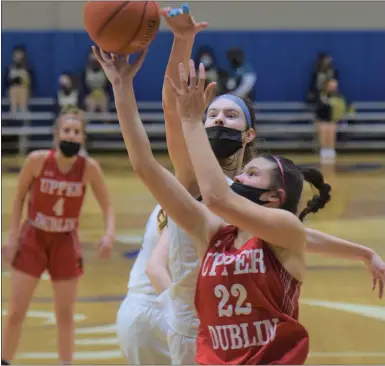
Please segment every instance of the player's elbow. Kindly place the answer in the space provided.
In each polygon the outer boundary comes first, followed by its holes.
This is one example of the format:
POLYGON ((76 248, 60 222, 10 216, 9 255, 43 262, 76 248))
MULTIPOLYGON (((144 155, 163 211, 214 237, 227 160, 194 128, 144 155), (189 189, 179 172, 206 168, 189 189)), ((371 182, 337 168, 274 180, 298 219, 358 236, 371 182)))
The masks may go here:
POLYGON ((212 192, 202 193, 202 199, 205 205, 214 213, 218 215, 222 215, 220 214, 225 210, 228 205, 228 202, 229 198, 227 194, 218 194, 218 193, 214 191, 212 192))

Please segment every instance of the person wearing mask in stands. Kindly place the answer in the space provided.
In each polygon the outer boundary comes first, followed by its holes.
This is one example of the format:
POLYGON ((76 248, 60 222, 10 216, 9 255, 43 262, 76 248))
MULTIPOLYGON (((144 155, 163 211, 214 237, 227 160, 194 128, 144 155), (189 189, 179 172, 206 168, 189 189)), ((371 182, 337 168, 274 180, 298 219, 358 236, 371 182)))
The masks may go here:
POLYGON ((255 85, 257 79, 257 75, 250 64, 245 61, 245 56, 243 50, 236 48, 228 50, 227 57, 231 64, 232 74, 227 82, 227 91, 232 94, 237 96, 243 99, 248 98, 253 99, 252 94, 253 89, 255 85))
POLYGON ((85 106, 87 111, 92 113, 96 112, 100 112, 104 113, 108 112, 109 97, 108 92, 108 81, 104 72, 100 65, 96 59, 92 51, 89 55, 87 64, 83 74, 83 85, 85 96, 85 106))
POLYGON ((65 72, 60 75, 59 80, 59 90, 58 88, 56 99, 57 111, 60 111, 64 107, 70 105, 79 107, 79 97, 80 99, 79 91, 76 85, 74 78, 72 74, 67 72, 65 72))
POLYGON ((228 79, 228 72, 218 67, 217 59, 213 49, 208 46, 202 46, 198 51, 195 60, 196 65, 203 63, 205 67, 206 71, 206 83, 207 85, 213 82, 217 83, 216 91, 217 95, 219 95, 227 92, 226 84, 228 79))
POLYGON ((317 103, 321 92, 324 86, 326 81, 332 79, 339 80, 339 76, 338 71, 334 68, 333 63, 333 59, 328 53, 324 52, 320 52, 317 61, 314 72, 312 73, 310 86, 307 98, 308 103, 311 104, 317 103))
POLYGON ((335 164, 336 153, 335 149, 337 124, 342 121, 347 113, 351 114, 355 113, 353 108, 347 100, 340 92, 338 88, 338 81, 335 79, 330 79, 325 81, 320 93, 315 109, 315 117, 319 139, 321 163, 326 164, 335 164))
POLYGON ((33 74, 31 69, 28 65, 26 52, 24 45, 16 45, 13 50, 13 59, 11 64, 7 68, 5 74, 5 88, 8 93, 10 101, 10 112, 14 113, 19 111, 24 112, 28 110, 28 104, 32 86, 32 78, 33 74))

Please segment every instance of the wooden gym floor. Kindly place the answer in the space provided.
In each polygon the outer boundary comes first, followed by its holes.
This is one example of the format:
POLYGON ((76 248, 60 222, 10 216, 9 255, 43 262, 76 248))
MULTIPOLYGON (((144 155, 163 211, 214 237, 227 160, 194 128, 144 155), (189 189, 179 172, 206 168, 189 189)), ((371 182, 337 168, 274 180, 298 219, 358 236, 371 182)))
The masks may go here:
MULTIPOLYGON (((83 242, 86 269, 86 273, 81 282, 78 303, 76 307, 76 345, 75 364, 125 364, 116 341, 114 324, 119 305, 126 292, 127 281, 147 218, 155 203, 151 195, 132 173, 125 155, 118 157, 97 157, 103 166, 117 217, 117 240, 115 252, 109 261, 103 262, 97 258, 95 247, 103 232, 102 218, 97 204, 89 191, 83 211, 80 234, 83 242)), ((307 364, 385 364, 385 300, 380 301, 371 290, 371 279, 363 264, 315 255, 308 255, 309 269, 302 293, 301 320, 309 330, 311 338, 311 352, 307 364)), ((340 157, 336 171, 327 171, 328 180, 333 186, 333 199, 329 206, 307 221, 308 226, 370 246, 385 258, 385 158, 379 155, 353 156, 340 157)), ((54 317, 52 311, 52 295, 49 281, 43 277, 32 303, 24 328, 22 339, 15 362, 19 364, 57 364, 54 317)), ((16 174, 7 173, 7 168, 18 163, 14 159, 4 158, 2 169, 2 235, 3 241, 10 222, 11 202, 15 190, 16 174)), ((2 276, 2 314, 6 313, 9 290, 9 269, 3 267, 2 276)), ((297 163, 318 162, 317 156, 293 156, 297 163)), ((167 158, 163 158, 164 165, 170 166, 167 158)), ((305 199, 311 194, 309 190, 305 199)))

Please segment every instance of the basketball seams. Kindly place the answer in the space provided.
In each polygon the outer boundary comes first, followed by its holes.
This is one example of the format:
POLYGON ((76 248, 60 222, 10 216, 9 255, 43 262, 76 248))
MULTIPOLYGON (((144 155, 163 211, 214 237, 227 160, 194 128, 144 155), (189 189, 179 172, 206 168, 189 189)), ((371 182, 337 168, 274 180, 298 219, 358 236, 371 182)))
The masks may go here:
POLYGON ((110 52, 119 55, 125 55, 139 52, 146 48, 154 39, 159 30, 160 20, 160 13, 157 1, 118 1, 104 2, 88 1, 84 9, 84 21, 86 30, 93 41, 102 49, 106 52, 110 52))
POLYGON ((129 4, 132 1, 125 1, 123 4, 119 5, 107 19, 101 27, 97 33, 97 37, 99 37, 111 21, 123 10, 125 6, 129 4))
POLYGON ((140 21, 138 26, 135 32, 131 38, 116 52, 119 54, 119 51, 123 49, 133 41, 135 40, 140 31, 142 27, 146 12, 148 4, 148 2, 146 1, 143 8, 140 21))

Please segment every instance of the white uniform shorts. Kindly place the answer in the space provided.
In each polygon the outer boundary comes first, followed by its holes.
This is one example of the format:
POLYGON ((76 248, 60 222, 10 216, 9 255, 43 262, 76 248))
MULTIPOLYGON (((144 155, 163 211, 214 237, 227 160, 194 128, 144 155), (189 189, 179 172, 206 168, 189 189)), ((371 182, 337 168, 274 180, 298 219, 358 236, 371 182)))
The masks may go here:
POLYGON ((172 365, 195 365, 196 347, 196 337, 191 338, 176 332, 176 331, 171 328, 169 328, 167 339, 170 352, 171 359, 172 365))
POLYGON ((129 292, 121 305, 117 315, 117 334, 121 349, 125 355, 130 365, 170 365, 171 362, 167 340, 168 326, 162 308, 146 294, 134 293, 129 292))

